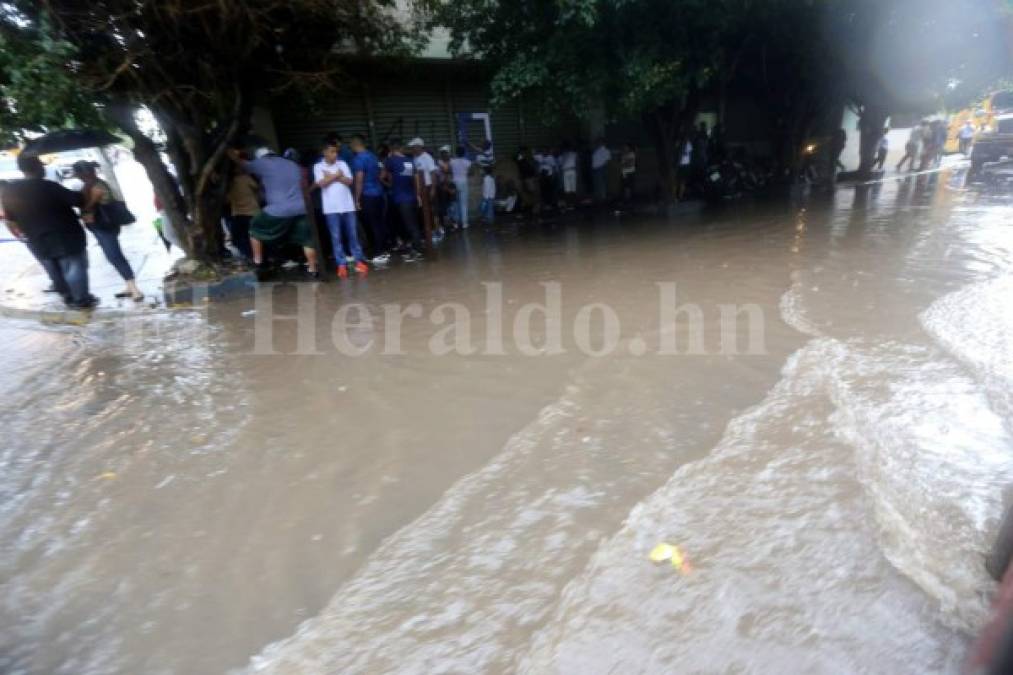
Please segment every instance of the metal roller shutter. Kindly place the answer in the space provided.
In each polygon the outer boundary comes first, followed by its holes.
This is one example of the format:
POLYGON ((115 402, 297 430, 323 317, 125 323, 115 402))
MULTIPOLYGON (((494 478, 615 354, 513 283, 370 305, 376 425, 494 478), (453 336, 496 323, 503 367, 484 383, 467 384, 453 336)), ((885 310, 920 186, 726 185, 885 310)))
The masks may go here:
POLYGON ((496 152, 499 159, 506 159, 513 156, 521 144, 521 132, 519 110, 517 101, 511 101, 501 106, 490 110, 491 116, 491 122, 496 152))
POLYGON ((276 101, 273 110, 277 134, 282 148, 293 147, 301 151, 316 151, 327 134, 336 132, 346 138, 354 134, 361 134, 368 138, 368 118, 364 95, 360 89, 343 88, 340 92, 336 92, 328 99, 320 103, 316 110, 283 101, 276 101))
POLYGON ((405 143, 417 136, 422 138, 430 149, 452 143, 452 135, 450 126, 451 114, 447 107, 443 84, 438 82, 386 82, 375 84, 370 90, 377 144, 399 136, 405 143))

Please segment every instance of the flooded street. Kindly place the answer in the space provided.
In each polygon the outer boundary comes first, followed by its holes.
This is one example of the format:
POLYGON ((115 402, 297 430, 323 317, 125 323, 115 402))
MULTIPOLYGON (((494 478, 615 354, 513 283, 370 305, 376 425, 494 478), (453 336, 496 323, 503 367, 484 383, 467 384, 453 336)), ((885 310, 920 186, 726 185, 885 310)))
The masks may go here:
MULTIPOLYGON (((1013 480, 1013 199, 967 190, 947 172, 852 188, 793 204, 745 204, 668 219, 604 216, 539 226, 504 225, 451 239, 422 265, 400 265, 345 283, 282 285, 269 294, 276 321, 250 298, 125 325, 112 321, 74 329, 5 321, 0 330, 7 347, 0 387, 6 406, 0 460, 0 673, 386 673, 959 672, 971 637, 984 620, 993 587, 981 564, 1001 515, 1002 492, 1013 480), (507 327, 526 303, 546 303, 546 284, 560 284, 562 353, 531 355, 552 331, 536 311, 534 346, 507 340, 502 353, 434 354, 434 307, 453 301, 470 313, 471 343, 489 345, 489 285, 499 281, 507 327), (334 346, 331 318, 349 303, 363 303, 375 321, 350 335, 354 343, 383 339, 392 318, 383 305, 420 303, 423 318, 402 318, 399 354, 344 355, 334 346), (589 356, 576 335, 591 302, 610 306, 622 324, 617 347, 605 356, 589 356), (676 543, 693 565, 685 574, 647 559, 658 542, 676 543), (673 335, 665 323, 664 289, 674 282, 678 303, 700 309, 679 312, 673 335), (729 344, 721 306, 742 306, 729 344), (312 308, 313 326, 288 320, 303 302, 312 308), (762 328, 756 351, 746 327, 762 328), (263 353, 265 325, 275 354, 263 353)), ((601 311, 590 320, 593 349, 603 343, 601 311)))

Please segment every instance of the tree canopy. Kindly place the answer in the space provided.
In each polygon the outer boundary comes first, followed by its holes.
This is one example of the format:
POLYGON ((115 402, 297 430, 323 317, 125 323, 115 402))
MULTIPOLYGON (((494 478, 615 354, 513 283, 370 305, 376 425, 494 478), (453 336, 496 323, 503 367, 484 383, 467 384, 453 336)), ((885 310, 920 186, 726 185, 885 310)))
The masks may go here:
POLYGON ((247 133, 253 102, 272 93, 311 92, 329 88, 343 75, 342 62, 347 55, 411 50, 419 39, 410 15, 398 11, 395 0, 372 0, 352 3, 341 0, 257 0, 213 2, 182 0, 42 0, 18 0, 2 4, 0 28, 5 53, 0 62, 0 91, 4 95, 0 118, 7 136, 68 123, 104 122, 117 126, 133 140, 136 158, 145 166, 173 226, 180 232, 190 255, 206 259, 215 258, 224 191, 225 149, 247 133), (135 112, 142 106, 150 110, 166 134, 166 150, 176 171, 172 178, 152 142, 135 124, 135 112))
POLYGON ((1009 23, 1001 20, 1010 0, 696 0, 521 0, 493 3, 482 0, 428 0, 433 24, 448 27, 455 53, 489 61, 495 65, 494 91, 500 100, 537 91, 547 106, 587 115, 590 102, 603 101, 610 117, 639 117, 651 123, 659 154, 687 132, 703 89, 722 97, 730 87, 749 94, 763 106, 772 121, 771 138, 787 162, 811 127, 830 108, 849 102, 870 115, 878 132, 888 111, 936 105, 958 86, 971 89, 1009 69, 1009 23))

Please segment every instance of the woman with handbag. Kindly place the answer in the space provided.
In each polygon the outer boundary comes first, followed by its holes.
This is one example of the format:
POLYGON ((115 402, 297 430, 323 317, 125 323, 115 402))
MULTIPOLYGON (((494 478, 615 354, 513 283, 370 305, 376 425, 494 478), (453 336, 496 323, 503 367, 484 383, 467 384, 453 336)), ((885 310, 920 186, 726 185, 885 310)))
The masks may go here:
POLYGON ((73 166, 74 175, 83 182, 82 192, 84 204, 81 211, 82 219, 87 227, 95 236, 106 258, 118 271, 126 283, 126 289, 114 295, 118 298, 130 298, 139 303, 145 297, 136 285, 134 273, 123 253, 118 240, 121 226, 133 223, 135 219, 120 196, 116 194, 108 183, 97 176, 94 163, 84 160, 76 162, 73 166))

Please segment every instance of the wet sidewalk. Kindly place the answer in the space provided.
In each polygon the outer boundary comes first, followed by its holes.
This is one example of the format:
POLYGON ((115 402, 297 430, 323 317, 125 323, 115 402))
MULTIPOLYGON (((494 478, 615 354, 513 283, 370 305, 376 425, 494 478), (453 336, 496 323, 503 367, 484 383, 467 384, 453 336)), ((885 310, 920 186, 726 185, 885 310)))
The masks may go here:
MULTIPOLYGON (((113 266, 106 260, 93 235, 88 233, 88 251, 90 290, 100 301, 97 309, 90 313, 97 317, 117 315, 126 312, 148 311, 164 305, 162 287, 164 277, 173 264, 182 254, 178 249, 168 253, 150 222, 139 218, 138 222, 122 229, 120 240, 125 256, 132 266, 139 286, 146 296, 143 302, 115 298, 115 294, 124 290, 124 282, 113 266)), ((0 315, 34 319, 50 322, 82 323, 88 319, 89 313, 76 310, 68 310, 58 295, 45 292, 51 285, 48 276, 23 243, 15 241, 3 241, 0 245, 0 315)), ((5 240, 10 235, 5 231, 5 240)))
POLYGON ((107 260, 92 234, 87 233, 90 289, 101 301, 94 312, 69 311, 57 294, 44 292, 50 285, 50 279, 22 242, 8 240, 12 238, 6 227, 0 225, 0 315, 61 323, 83 323, 91 317, 100 318, 151 310, 163 306, 163 280, 173 263, 183 255, 177 248, 168 253, 152 224, 155 215, 151 187, 141 165, 126 157, 116 165, 116 177, 130 209, 136 218, 136 223, 122 228, 120 238, 121 246, 134 271, 138 285, 145 294, 145 302, 137 303, 130 299, 116 299, 115 294, 125 289, 123 280, 107 260))

